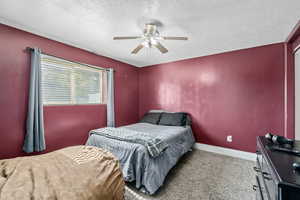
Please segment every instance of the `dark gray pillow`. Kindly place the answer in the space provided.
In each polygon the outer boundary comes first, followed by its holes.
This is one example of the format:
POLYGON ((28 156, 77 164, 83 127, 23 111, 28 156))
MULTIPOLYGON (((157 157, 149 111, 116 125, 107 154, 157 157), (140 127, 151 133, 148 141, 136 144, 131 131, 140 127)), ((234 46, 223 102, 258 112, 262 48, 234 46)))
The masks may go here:
POLYGON ((187 117, 187 113, 162 113, 160 118, 159 125, 174 126, 185 126, 186 124, 187 117))
POLYGON ((189 114, 187 114, 185 126, 191 126, 192 124, 192 120, 189 114))
POLYGON ((145 123, 158 124, 159 121, 162 113, 146 113, 140 121, 141 123, 145 123))
MULTIPOLYGON (((187 112, 186 115, 186 121, 184 125, 185 126, 191 126, 192 125, 192 121, 191 117, 187 112)), ((173 113, 175 112, 170 112, 163 110, 150 110, 149 113, 173 113)), ((184 112, 179 112, 182 113, 186 113, 184 112)))

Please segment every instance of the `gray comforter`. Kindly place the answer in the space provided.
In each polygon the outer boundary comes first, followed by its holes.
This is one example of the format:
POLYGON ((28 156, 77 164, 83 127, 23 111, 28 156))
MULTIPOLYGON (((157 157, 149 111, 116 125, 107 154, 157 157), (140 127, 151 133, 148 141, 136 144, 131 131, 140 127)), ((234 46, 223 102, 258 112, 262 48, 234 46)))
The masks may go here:
POLYGON ((90 135, 94 134, 113 139, 123 141, 140 144, 146 147, 149 153, 152 157, 156 157, 160 155, 167 147, 168 149, 168 144, 163 140, 148 132, 144 132, 132 130, 131 129, 123 128, 106 127, 104 128, 97 129, 90 131, 90 135))
POLYGON ((156 125, 145 123, 139 123, 121 127, 130 130, 153 134, 153 136, 162 140, 168 144, 168 148, 157 157, 151 157, 146 147, 141 144, 118 140, 95 134, 90 135, 86 144, 103 148, 111 152, 119 159, 125 181, 131 182, 135 182, 135 186, 143 192, 153 194, 162 186, 165 178, 170 169, 175 165, 181 156, 190 150, 195 141, 192 131, 190 127, 166 126, 156 125))

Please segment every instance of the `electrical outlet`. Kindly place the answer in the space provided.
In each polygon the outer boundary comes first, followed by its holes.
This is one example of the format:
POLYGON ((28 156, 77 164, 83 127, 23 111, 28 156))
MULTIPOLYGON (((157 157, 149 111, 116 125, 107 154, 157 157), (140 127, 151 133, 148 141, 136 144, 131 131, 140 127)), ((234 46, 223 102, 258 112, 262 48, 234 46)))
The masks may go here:
POLYGON ((229 135, 227 137, 227 142, 232 142, 232 137, 233 136, 229 135))

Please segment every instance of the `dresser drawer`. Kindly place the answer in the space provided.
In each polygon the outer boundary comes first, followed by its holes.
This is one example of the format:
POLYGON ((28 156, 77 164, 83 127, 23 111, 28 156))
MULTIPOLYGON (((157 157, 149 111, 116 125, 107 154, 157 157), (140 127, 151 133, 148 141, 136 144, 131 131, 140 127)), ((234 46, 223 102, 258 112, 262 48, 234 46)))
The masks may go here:
POLYGON ((256 176, 256 184, 257 185, 253 186, 253 188, 256 192, 256 200, 269 200, 269 198, 264 187, 264 183, 263 185, 261 178, 257 175, 256 176))
POLYGON ((279 199, 277 197, 278 188, 276 182, 275 176, 264 156, 262 156, 261 171, 260 176, 270 199, 271 200, 275 200, 279 199))
POLYGON ((253 190, 257 191, 256 192, 256 200, 265 200, 264 196, 263 196, 261 184, 259 180, 258 176, 256 176, 256 185, 253 186, 253 190))
POLYGON ((262 169, 262 156, 260 155, 259 154, 257 158, 256 167, 253 169, 257 172, 256 173, 257 186, 259 186, 260 194, 260 199, 257 191, 256 198, 257 199, 271 200, 272 199, 267 188, 267 186, 264 179, 267 177, 264 177, 262 169))

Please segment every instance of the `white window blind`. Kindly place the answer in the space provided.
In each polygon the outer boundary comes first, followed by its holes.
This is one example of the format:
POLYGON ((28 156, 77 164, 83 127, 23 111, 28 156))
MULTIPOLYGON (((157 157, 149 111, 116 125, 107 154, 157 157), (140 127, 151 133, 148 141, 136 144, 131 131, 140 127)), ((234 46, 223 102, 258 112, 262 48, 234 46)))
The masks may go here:
POLYGON ((41 63, 42 75, 42 90, 43 104, 48 105, 82 104, 106 104, 106 79, 107 74, 105 70, 93 68, 85 65, 45 55, 42 55, 41 63))

